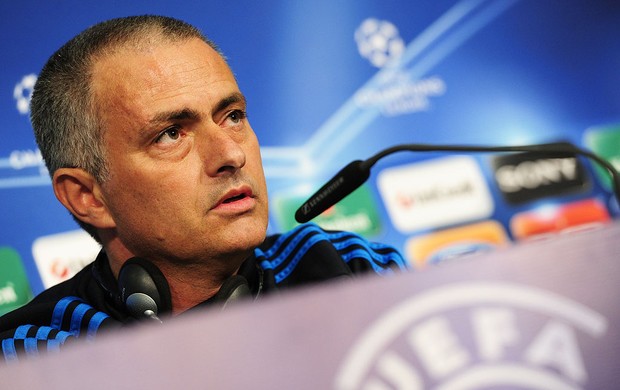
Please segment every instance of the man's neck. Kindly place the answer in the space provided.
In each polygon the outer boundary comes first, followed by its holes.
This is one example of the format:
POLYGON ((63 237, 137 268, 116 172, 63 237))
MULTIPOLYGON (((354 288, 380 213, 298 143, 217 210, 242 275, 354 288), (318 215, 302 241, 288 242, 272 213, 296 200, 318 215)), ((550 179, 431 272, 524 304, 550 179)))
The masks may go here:
POLYGON ((168 267, 165 265, 159 266, 169 283, 172 301, 172 314, 177 315, 207 300, 217 294, 224 282, 238 271, 240 263, 244 260, 234 261, 231 258, 230 265, 235 264, 234 268, 219 270, 206 269, 206 267, 188 267, 180 268, 174 265, 168 267))
MULTIPOLYGON (((209 299, 219 291, 224 281, 236 273, 248 254, 240 253, 216 259, 208 259, 192 264, 183 264, 179 262, 174 263, 160 260, 148 259, 159 268, 169 285, 171 295, 172 311, 173 316, 179 314, 209 299)), ((117 280, 121 267, 127 260, 135 255, 113 239, 104 246, 113 275, 117 280)))

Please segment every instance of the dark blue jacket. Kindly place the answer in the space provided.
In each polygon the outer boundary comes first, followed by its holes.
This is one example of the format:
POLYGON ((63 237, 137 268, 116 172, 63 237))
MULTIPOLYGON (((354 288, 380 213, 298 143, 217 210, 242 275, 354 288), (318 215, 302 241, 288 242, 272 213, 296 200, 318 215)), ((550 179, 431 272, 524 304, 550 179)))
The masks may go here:
MULTIPOLYGON (((129 313, 122 301, 117 282, 112 273, 105 252, 102 251, 94 262, 88 265, 71 279, 45 290, 26 305, 0 318, 0 337, 3 356, 6 361, 15 361, 25 356, 38 354, 44 351, 53 351, 76 339, 94 340, 101 330, 118 328, 136 321, 129 313)), ((255 249, 254 254, 243 263, 238 274, 244 277, 254 298, 279 290, 369 272, 383 274, 406 268, 406 264, 402 257, 394 248, 381 244, 371 243, 355 234, 347 232, 332 232, 326 231, 313 224, 304 224, 285 234, 269 236, 261 246, 255 249)), ((197 307, 213 304, 217 299, 212 298, 197 307)))

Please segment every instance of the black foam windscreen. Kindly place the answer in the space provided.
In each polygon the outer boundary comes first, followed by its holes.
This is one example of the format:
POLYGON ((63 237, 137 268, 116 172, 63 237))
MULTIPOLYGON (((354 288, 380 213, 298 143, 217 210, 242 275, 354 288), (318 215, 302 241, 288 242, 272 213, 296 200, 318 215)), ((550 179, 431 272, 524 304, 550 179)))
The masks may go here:
POLYGON ((119 272, 118 283, 122 301, 129 312, 134 317, 140 319, 147 317, 157 316, 162 313, 170 312, 172 308, 170 291, 168 283, 161 271, 156 266, 146 259, 135 257, 126 261, 119 272))

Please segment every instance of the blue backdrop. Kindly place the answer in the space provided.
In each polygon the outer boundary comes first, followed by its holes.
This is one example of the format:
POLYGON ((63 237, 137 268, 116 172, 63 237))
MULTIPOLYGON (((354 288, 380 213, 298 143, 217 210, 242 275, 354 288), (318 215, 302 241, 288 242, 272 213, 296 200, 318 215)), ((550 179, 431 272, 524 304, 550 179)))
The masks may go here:
MULTIPOLYGON (((33 82, 49 55, 75 34, 98 21, 124 15, 156 13, 177 17, 196 25, 222 47, 249 102, 249 118, 260 139, 270 194, 271 233, 291 228, 295 207, 350 160, 365 158, 388 146, 404 143, 507 145, 567 141, 593 150, 614 162, 620 161, 620 4, 616 1, 538 0, 448 0, 414 1, 399 0, 299 1, 110 1, 88 2, 73 0, 0 2, 1 25, 0 124, 0 251, 0 265, 12 270, 0 272, 0 308, 18 305, 47 286, 64 279, 91 260, 98 249, 56 201, 32 135, 27 106, 33 82), (19 283, 20 271, 28 283, 19 283)), ((587 161, 571 159, 441 154, 397 154, 378 163, 366 185, 316 220, 325 227, 358 231, 371 239, 395 244, 415 267, 527 239, 540 238, 606 223, 617 215, 617 205, 605 180, 587 161)))

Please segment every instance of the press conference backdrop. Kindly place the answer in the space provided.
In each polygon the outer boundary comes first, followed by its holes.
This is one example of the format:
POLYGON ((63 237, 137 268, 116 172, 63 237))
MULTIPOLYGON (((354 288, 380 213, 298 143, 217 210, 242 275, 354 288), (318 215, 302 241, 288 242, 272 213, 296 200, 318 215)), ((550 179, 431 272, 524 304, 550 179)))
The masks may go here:
MULTIPOLYGON (((73 221, 55 199, 28 120, 28 103, 37 74, 50 54, 79 31, 99 21, 119 16, 152 13, 174 16, 195 24, 222 47, 249 103, 249 118, 260 140, 270 195, 270 233, 293 227, 296 208, 339 169, 354 159, 365 159, 381 149, 400 143, 511 145, 564 141, 589 149, 620 167, 620 4, 616 1, 539 0, 429 0, 267 1, 233 0, 224 2, 144 0, 83 2, 77 0, 33 1, 1 1, 0 149, 0 313, 22 304, 44 288, 65 279, 93 259, 99 248, 73 221)), ((393 244, 401 250, 414 268, 532 239, 540 239, 607 223, 620 214, 607 177, 587 161, 566 157, 495 154, 398 153, 379 162, 365 185, 314 221, 326 228, 357 231, 370 239, 393 244)))

